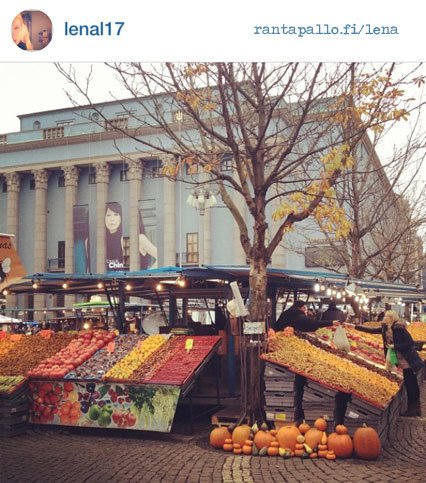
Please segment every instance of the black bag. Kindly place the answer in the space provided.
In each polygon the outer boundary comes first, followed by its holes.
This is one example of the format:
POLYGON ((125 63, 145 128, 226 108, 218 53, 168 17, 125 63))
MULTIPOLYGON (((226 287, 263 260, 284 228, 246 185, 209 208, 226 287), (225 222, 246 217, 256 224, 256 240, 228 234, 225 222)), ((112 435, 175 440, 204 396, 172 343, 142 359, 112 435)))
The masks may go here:
POLYGON ((424 361, 423 361, 414 347, 412 347, 407 351, 402 354, 405 359, 414 373, 416 373, 420 371, 424 366, 424 361))

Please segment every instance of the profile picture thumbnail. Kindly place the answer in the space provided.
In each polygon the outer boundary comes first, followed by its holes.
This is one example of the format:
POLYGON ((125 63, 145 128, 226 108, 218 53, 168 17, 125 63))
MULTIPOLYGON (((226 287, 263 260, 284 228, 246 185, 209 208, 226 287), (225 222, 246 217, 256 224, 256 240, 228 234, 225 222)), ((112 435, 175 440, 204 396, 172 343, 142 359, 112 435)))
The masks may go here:
POLYGON ((21 11, 13 20, 11 30, 12 40, 20 49, 30 51, 36 51, 44 49, 50 42, 52 38, 52 23, 49 17, 44 12, 36 10, 21 11))

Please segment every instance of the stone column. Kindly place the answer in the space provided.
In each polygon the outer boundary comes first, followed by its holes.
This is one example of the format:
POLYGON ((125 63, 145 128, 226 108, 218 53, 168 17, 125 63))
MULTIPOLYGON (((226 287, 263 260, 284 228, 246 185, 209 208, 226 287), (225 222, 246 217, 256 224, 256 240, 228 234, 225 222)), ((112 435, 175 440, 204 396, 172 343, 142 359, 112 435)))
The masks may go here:
POLYGON ((181 181, 172 181, 165 176, 163 179, 163 211, 164 215, 163 222, 163 253, 162 253, 158 242, 159 254, 158 266, 175 266, 180 264, 176 259, 176 253, 185 251, 184 243, 181 239, 182 235, 182 201, 181 197, 184 192, 181 181), (176 185, 178 185, 179 198, 176 203, 175 195, 176 185), (176 204, 178 207, 178 213, 179 219, 176 221, 176 204), (180 231, 176 235, 176 229, 180 231))
MULTIPOLYGON (((46 268, 47 246, 46 248, 47 228, 47 211, 46 207, 48 182, 49 173, 44 169, 40 169, 38 170, 33 170, 32 172, 35 182, 35 212, 34 216, 35 220, 34 239, 34 272, 45 272, 46 268)), ((34 296, 34 309, 37 311, 42 311, 45 307, 45 294, 39 294, 34 296)))
POLYGON ((141 199, 142 191, 142 179, 143 167, 140 159, 128 161, 128 177, 130 186, 129 201, 129 225, 130 247, 130 271, 135 271, 140 269, 139 235, 140 231, 139 222, 140 218, 139 209, 139 200, 141 199))
MULTIPOLYGON (((62 168, 64 174, 65 184, 65 211, 64 215, 65 219, 65 273, 74 273, 75 270, 74 265, 74 206, 76 202, 76 194, 78 183, 79 169, 74 166, 66 166, 62 168)), ((76 299, 75 295, 65 295, 65 307, 72 307, 73 303, 75 303, 76 299)))
POLYGON ((106 269, 106 250, 105 227, 105 209, 108 196, 109 174, 109 167, 108 163, 95 163, 96 177, 96 225, 96 271, 99 273, 105 273, 106 269))
MULTIPOLYGON (((6 173, 5 175, 7 186, 7 227, 6 232, 15 235, 13 242, 18 253, 19 253, 18 246, 19 211, 19 201, 20 181, 20 177, 18 173, 15 172, 11 173, 6 173)), ((6 308, 11 309, 17 307, 17 295, 11 294, 6 297, 6 308)))

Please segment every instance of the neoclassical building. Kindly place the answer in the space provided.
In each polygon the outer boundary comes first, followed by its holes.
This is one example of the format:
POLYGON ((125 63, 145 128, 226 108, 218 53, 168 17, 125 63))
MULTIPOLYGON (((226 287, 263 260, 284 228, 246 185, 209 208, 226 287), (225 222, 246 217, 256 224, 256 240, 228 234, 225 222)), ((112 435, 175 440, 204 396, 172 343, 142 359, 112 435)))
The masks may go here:
MULTIPOLYGON (((83 272, 101 273, 112 270, 136 270, 142 268, 179 265, 218 264, 246 265, 246 258, 239 241, 239 232, 228 211, 219 199, 217 205, 200 213, 186 202, 193 189, 193 185, 172 181, 160 174, 166 156, 154 152, 142 151, 135 141, 114 131, 110 125, 102 125, 95 110, 67 108, 50 111, 20 115, 20 131, 0 135, 0 232, 15 234, 15 242, 22 261, 28 273, 58 271, 66 273, 83 272), (121 221, 119 241, 109 241, 108 216, 117 216, 117 209, 121 221), (120 260, 113 258, 118 242, 123 256, 120 260), (145 235, 146 246, 140 236, 145 235)), ((132 120, 126 113, 131 111, 133 100, 117 102, 107 102, 97 106, 112 124, 122 127, 131 127, 132 120), (124 112, 123 103, 128 103, 124 112)), ((7 305, 39 308, 63 303, 67 305, 75 299, 49 301, 42 295, 37 295, 34 300, 9 299, 7 305)), ((283 249, 277 249, 272 264, 277 267, 288 266, 283 249)), ((184 177, 201 180, 202 174, 183 172, 184 177)), ((221 170, 231 170, 229 159, 224 155, 221 170)), ((293 256, 293 267, 304 268, 303 256, 296 264, 293 256)), ((152 135, 152 128, 147 128, 140 133, 147 136, 152 135)), ((243 207, 243 199, 235 199, 236 203, 243 207)))

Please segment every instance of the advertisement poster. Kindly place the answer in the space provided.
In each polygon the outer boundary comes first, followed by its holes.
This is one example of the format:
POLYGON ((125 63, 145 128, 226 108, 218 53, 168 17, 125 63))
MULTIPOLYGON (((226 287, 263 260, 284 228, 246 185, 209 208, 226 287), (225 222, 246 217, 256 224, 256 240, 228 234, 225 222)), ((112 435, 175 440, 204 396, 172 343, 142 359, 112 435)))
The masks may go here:
POLYGON ((9 235, 0 234, 0 291, 9 285, 18 281, 26 274, 26 272, 15 249, 11 236, 9 235))
POLYGON ((139 202, 139 233, 140 269, 145 270, 143 269, 157 268, 158 266, 157 234, 156 208, 154 199, 147 200, 143 200, 139 202))
POLYGON ((105 217, 105 229, 106 251, 106 272, 128 270, 129 267, 124 263, 124 257, 123 220, 122 205, 117 202, 110 202, 106 204, 105 217))
POLYGON ((73 208, 73 220, 74 224, 73 228, 74 242, 74 253, 75 273, 90 273, 90 243, 89 220, 89 205, 75 205, 73 208))
POLYGON ((113 383, 109 384, 90 382, 77 382, 65 381, 53 382, 49 381, 41 382, 30 382, 31 399, 30 410, 30 421, 35 424, 49 424, 70 426, 131 429, 161 432, 170 432, 180 394, 180 387, 165 385, 125 385, 113 383))

